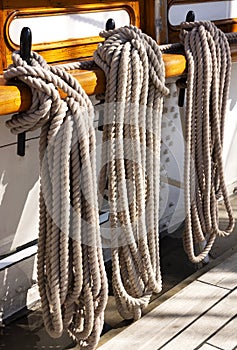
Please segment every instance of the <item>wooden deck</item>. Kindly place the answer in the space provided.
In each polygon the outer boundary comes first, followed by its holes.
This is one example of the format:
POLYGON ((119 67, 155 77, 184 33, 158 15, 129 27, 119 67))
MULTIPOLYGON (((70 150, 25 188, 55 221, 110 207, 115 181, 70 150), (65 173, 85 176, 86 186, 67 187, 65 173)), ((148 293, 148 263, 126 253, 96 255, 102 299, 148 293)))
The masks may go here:
POLYGON ((237 251, 221 263, 200 276, 191 283, 167 300, 148 313, 138 321, 129 326, 104 344, 98 347, 98 350, 180 350, 192 350, 196 349, 207 350, 232 350, 237 349, 237 251))
MULTIPOLYGON (((161 262, 163 273, 163 292, 149 304, 142 319, 130 325, 119 316, 113 298, 110 296, 105 316, 107 331, 101 338, 97 350, 198 350, 237 350, 237 223, 234 230, 230 237, 217 239, 210 254, 210 263, 196 271, 191 263, 188 263, 183 250, 181 237, 182 226, 178 238, 165 237, 161 241, 161 262)), ((36 305, 30 312, 10 323, 7 322, 4 328, 0 328, 0 350, 28 350, 38 349, 50 350, 54 349, 61 350, 80 350, 74 341, 64 332, 61 338, 54 339, 49 336, 44 327, 40 305, 36 305)), ((233 195, 231 199, 233 210, 237 221, 237 195, 233 195)), ((225 224, 225 213, 220 202, 220 220, 225 224)))

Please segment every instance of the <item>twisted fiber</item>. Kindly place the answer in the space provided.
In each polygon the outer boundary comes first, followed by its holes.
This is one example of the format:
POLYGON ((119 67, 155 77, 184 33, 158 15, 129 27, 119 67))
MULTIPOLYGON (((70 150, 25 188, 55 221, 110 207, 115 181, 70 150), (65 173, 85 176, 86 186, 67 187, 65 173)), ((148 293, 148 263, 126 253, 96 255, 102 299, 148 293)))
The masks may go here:
MULTIPOLYGON (((61 336, 63 329, 67 329, 71 335, 77 339, 81 347, 89 350, 95 349, 103 326, 103 314, 107 298, 107 286, 100 240, 95 163, 95 135, 93 125, 94 112, 91 102, 77 81, 65 71, 70 67, 49 67, 40 55, 32 52, 30 67, 20 57, 17 51, 13 55, 13 64, 4 75, 8 79, 16 77, 29 85, 32 91, 32 105, 28 111, 14 116, 7 124, 13 133, 32 130, 41 127, 40 146, 39 145, 41 176, 39 242, 38 251, 38 281, 45 326, 52 338, 61 336), (62 89, 68 96, 62 101, 58 92, 58 88, 62 89)), ((79 62, 76 67, 84 67, 79 62)))
POLYGON ((147 305, 153 292, 159 292, 161 288, 161 281, 159 263, 158 214, 159 180, 158 182, 159 166, 160 126, 163 96, 169 92, 165 85, 164 66, 159 48, 156 43, 137 28, 132 26, 127 26, 122 28, 100 33, 106 39, 103 45, 99 46, 94 55, 95 62, 105 71, 106 81, 105 108, 103 142, 106 146, 102 153, 102 164, 106 164, 101 172, 100 191, 103 195, 108 178, 110 213, 113 277, 113 287, 117 307, 122 317, 137 319, 141 316, 142 309, 147 305))
POLYGON ((230 79, 231 65, 230 51, 227 37, 210 22, 196 22, 192 23, 183 23, 181 35, 188 64, 186 114, 186 133, 184 181, 186 185, 185 190, 186 228, 184 236, 184 247, 191 261, 197 263, 205 259, 213 244, 216 236, 226 236, 233 230, 234 220, 225 182, 222 155, 224 128, 224 122, 226 113, 230 79), (228 217, 228 223, 225 230, 219 229, 218 212, 218 199, 221 194, 228 217), (203 251, 196 256, 194 249, 194 243, 207 241, 203 251))

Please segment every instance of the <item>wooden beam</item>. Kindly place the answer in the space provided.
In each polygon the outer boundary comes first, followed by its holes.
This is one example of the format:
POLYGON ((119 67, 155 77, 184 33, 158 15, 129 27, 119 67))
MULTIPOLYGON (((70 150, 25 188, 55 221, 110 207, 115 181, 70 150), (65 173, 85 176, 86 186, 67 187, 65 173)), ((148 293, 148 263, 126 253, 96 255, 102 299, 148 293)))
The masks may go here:
MULTIPOLYGON (((0 115, 3 115, 15 113, 27 110, 31 104, 31 92, 29 88, 25 84, 18 82, 8 82, 2 77, 0 77, 0 115)), ((105 77, 103 71, 98 68, 91 71, 83 70, 75 70, 70 72, 79 82, 88 95, 92 95, 96 94, 103 93, 105 88, 105 77)), ((62 98, 66 95, 60 90, 60 94, 62 98)))
MULTIPOLYGON (((17 82, 8 82, 2 77, 0 77, 0 115, 5 115, 27 110, 31 104, 31 93, 29 88, 25 84, 17 82)), ((100 68, 96 68, 93 70, 88 71, 86 70, 75 70, 70 72, 79 82, 88 95, 91 95, 103 93, 105 89, 105 77, 103 72, 100 68)), ((186 72, 186 60, 184 55, 180 54, 163 54, 163 58, 165 66, 166 78, 174 77, 182 75, 186 72)), ((231 44, 232 60, 237 62, 237 44, 231 44)), ((64 93, 60 92, 61 97, 65 97, 64 93)))
POLYGON ((163 58, 165 65, 165 72, 166 78, 168 78, 182 75, 185 73, 186 69, 186 60, 184 55, 178 54, 163 54, 163 58))

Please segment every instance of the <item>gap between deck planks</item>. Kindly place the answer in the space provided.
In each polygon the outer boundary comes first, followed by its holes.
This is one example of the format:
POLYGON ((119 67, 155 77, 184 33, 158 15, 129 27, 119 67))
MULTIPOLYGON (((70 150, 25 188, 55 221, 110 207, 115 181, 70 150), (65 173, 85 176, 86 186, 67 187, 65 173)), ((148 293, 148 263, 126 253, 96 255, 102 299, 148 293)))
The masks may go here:
POLYGON ((205 344, 200 348, 198 349, 201 350, 225 350, 218 347, 217 349, 216 347, 211 345, 212 344, 207 343, 205 344))
POLYGON ((212 269, 208 272, 199 277, 198 280, 207 283, 217 286, 225 288, 231 290, 236 287, 237 287, 237 253, 236 253, 231 256, 227 258, 224 262, 219 265, 218 265, 212 269))
POLYGON ((223 348, 225 350, 234 350, 235 346, 237 346, 237 316, 236 316, 231 320, 222 328, 213 335, 207 342, 209 344, 215 347, 223 348))
MULTIPOLYGON (((172 340, 169 341, 166 346, 162 346, 155 349, 170 350, 175 350, 179 349, 182 343, 182 349, 195 349, 208 340, 213 333, 225 326, 230 319, 235 316, 237 312, 236 308, 232 307, 233 303, 237 304, 237 288, 235 290, 220 300, 215 304, 203 315, 198 318, 183 331, 177 336, 172 340)), ((232 338, 228 340, 231 345, 228 349, 232 350, 235 345, 237 345, 237 333, 233 331, 232 338)), ((209 298, 209 295, 205 296, 209 298)), ((226 347, 223 349, 227 350, 226 347)), ((215 345, 219 346, 218 344, 215 345)))
MULTIPOLYGON (((225 338, 225 334, 229 335, 229 329, 228 322, 234 322, 237 311, 237 252, 220 264, 203 275, 169 299, 147 314, 140 320, 134 323, 116 336, 103 345, 98 347, 98 350, 123 350, 126 348, 130 350, 168 350, 179 349, 181 345, 183 350, 189 350, 201 347, 203 350, 207 346, 212 348, 218 346, 218 341, 225 338)), ((232 348, 237 345, 237 332, 233 329, 232 337, 228 338, 232 348)))

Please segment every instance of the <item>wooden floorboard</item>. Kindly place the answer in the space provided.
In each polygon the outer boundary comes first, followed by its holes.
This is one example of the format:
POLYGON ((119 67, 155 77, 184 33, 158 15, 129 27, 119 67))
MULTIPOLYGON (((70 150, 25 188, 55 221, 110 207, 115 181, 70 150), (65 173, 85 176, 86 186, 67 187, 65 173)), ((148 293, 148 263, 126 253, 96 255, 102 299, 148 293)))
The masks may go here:
MULTIPOLYGON (((217 332, 214 336, 209 339, 208 343, 214 346, 217 346, 222 348, 225 350, 233 350, 237 344, 237 316, 232 320, 227 324, 227 325, 217 332)), ((237 304, 236 300, 235 305, 237 304)), ((236 312, 237 314, 237 309, 236 312)))
POLYGON ((237 349, 237 252, 220 264, 204 274, 196 280, 170 298, 143 317, 138 321, 129 326, 103 345, 98 347, 99 350, 174 350, 192 350, 196 349, 209 350, 219 349, 224 350, 230 350, 237 349))
POLYGON ((207 343, 205 344, 197 350, 224 350, 226 349, 222 349, 218 347, 218 348, 215 347, 207 343))
POLYGON ((207 283, 224 288, 226 288, 230 290, 237 286, 237 253, 235 253, 224 261, 224 262, 209 271, 198 278, 198 280, 207 283))
MULTIPOLYGON (((203 343, 207 341, 209 337, 220 329, 237 314, 237 309, 232 305, 236 305, 237 301, 237 288, 211 308, 208 312, 203 315, 198 319, 178 336, 172 340, 164 347, 162 347, 162 350, 175 350, 179 349, 182 343, 182 349, 195 349, 203 343)), ((237 343, 237 333, 236 328, 232 328, 232 341, 229 342, 233 345, 227 348, 225 342, 222 341, 222 344, 225 345, 224 349, 232 350, 237 343)), ((213 342, 209 340, 208 343, 212 345, 219 345, 219 343, 214 344, 213 342)), ((226 344, 228 341, 226 338, 226 344)))
POLYGON ((98 348, 101 350, 122 350, 126 349, 133 350, 157 350, 195 321, 200 315, 200 314, 205 312, 226 295, 230 292, 225 289, 214 286, 197 281, 195 281, 189 285, 136 322, 114 337, 106 343, 98 348))

